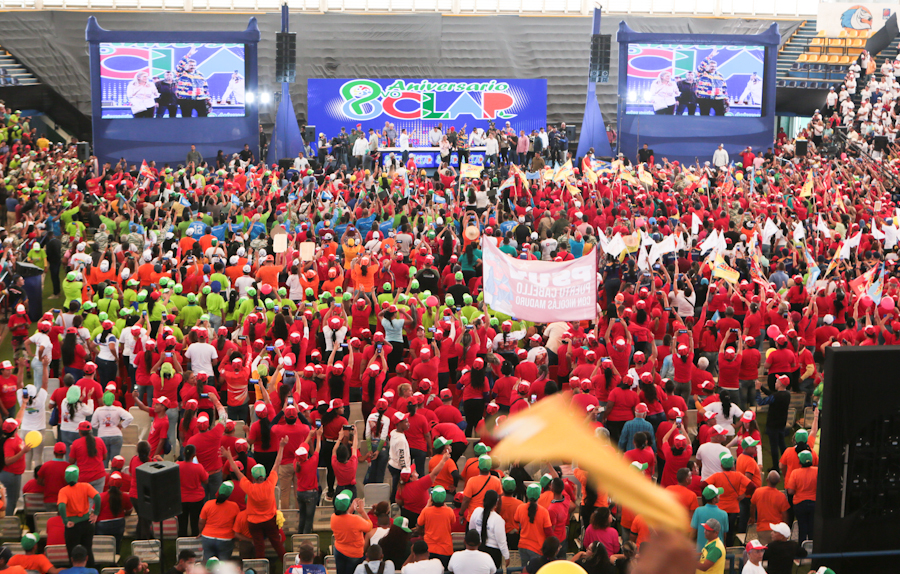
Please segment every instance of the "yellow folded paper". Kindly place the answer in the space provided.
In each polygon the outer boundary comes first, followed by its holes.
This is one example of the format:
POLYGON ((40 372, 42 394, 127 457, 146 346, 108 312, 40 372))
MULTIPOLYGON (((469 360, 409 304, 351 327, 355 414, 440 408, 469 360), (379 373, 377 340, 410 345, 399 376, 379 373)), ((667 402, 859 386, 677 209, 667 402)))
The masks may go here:
POLYGON ((574 462, 588 473, 588 477, 598 489, 604 490, 618 503, 643 516, 649 526, 685 532, 689 530, 689 519, 685 508, 672 495, 653 483, 642 473, 637 471, 617 453, 605 447, 609 444, 596 437, 589 426, 583 422, 581 414, 574 412, 561 394, 555 397, 543 399, 530 408, 511 417, 495 430, 495 435, 500 441, 490 454, 502 462, 534 460, 560 460, 574 462))

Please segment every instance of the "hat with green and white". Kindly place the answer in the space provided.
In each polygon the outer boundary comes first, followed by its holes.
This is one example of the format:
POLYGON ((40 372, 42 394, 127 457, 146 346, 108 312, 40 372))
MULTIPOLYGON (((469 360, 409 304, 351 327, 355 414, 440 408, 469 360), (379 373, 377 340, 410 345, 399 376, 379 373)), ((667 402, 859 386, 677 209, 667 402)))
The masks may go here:
POLYGON ((344 490, 335 496, 334 501, 334 506, 336 511, 344 512, 348 510, 351 504, 352 500, 352 493, 348 490, 344 490))
POLYGON ((479 470, 490 470, 493 465, 493 460, 489 455, 485 454, 478 457, 478 466, 479 470))
POLYGON ((723 494, 725 489, 708 486, 703 489, 702 493, 704 500, 711 500, 723 494))

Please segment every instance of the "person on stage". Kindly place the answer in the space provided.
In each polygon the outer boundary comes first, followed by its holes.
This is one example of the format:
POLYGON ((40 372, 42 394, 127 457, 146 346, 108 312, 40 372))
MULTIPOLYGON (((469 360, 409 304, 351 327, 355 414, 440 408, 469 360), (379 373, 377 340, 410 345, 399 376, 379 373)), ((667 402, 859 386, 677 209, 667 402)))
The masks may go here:
POLYGON ((658 78, 651 84, 650 91, 651 101, 655 115, 674 115, 677 102, 676 98, 681 94, 678 87, 671 79, 671 71, 665 70, 659 74, 658 78))
POLYGON ((156 99, 159 95, 155 84, 149 81, 149 74, 145 70, 137 73, 135 77, 127 88, 126 95, 134 118, 153 118, 156 104, 156 99))
POLYGON ((698 80, 696 92, 701 116, 709 116, 711 111, 714 111, 716 116, 724 116, 727 108, 727 84, 725 78, 717 71, 717 63, 713 58, 718 52, 714 50, 698 67, 698 80))
POLYGON ((154 83, 159 94, 156 100, 156 118, 160 118, 165 117, 168 111, 168 118, 176 118, 178 104, 177 89, 174 72, 170 71, 166 71, 161 79, 154 83))
POLYGON ((244 79, 240 74, 238 70, 235 70, 224 93, 221 98, 222 103, 240 104, 244 103, 245 84, 244 79))
POLYGON ((176 68, 177 76, 177 95, 182 117, 193 117, 195 111, 198 117, 207 117, 208 109, 210 95, 206 79, 196 70, 196 61, 190 57, 196 53, 196 47, 191 47, 187 54, 180 60, 176 68))
MULTIPOLYGON (((678 103, 676 110, 675 115, 683 115, 686 110, 689 116, 694 116, 697 108, 697 98, 695 92, 697 83, 693 72, 688 71, 684 78, 677 80, 677 85, 679 90, 678 103)), ((610 142, 612 146, 615 142, 610 142)))

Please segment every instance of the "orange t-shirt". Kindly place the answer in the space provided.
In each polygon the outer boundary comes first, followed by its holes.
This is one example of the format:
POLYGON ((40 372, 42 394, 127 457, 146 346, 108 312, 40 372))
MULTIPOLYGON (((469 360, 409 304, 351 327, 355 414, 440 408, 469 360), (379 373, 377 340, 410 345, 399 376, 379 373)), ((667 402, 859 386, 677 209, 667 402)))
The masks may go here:
POLYGON ((783 521, 783 512, 787 511, 790 507, 785 493, 775 488, 769 486, 765 486, 758 489, 752 494, 751 503, 757 507, 757 531, 771 531, 771 524, 778 523, 783 521))
POLYGON ((265 481, 260 483, 252 482, 245 477, 240 481, 240 487, 247 496, 247 510, 248 514, 247 519, 250 523, 262 523, 274 517, 276 513, 276 503, 274 491, 278 478, 277 473, 273 471, 269 475, 265 481))
POLYGON ((533 524, 529 519, 528 512, 530 503, 523 503, 516 511, 514 520, 520 532, 519 547, 539 553, 546 537, 545 529, 552 527, 549 513, 547 509, 538 505, 533 524))
POLYGON ((366 275, 362 275, 363 264, 355 265, 351 270, 351 275, 354 285, 354 287, 366 292, 371 292, 374 288, 375 277, 378 271, 378 265, 370 264, 367 269, 366 275))
POLYGON ((457 515, 452 508, 445 506, 427 506, 419 515, 417 522, 424 530, 424 539, 431 553, 448 556, 453 554, 452 531, 453 524, 457 519, 457 515))
POLYGON ((341 515, 333 514, 330 520, 330 525, 334 535, 334 547, 344 555, 351 558, 362 558, 364 554, 364 534, 373 528, 372 522, 368 518, 355 515, 356 514, 345 514, 341 515))
POLYGON ((517 528, 514 521, 516 510, 525 503, 515 497, 507 496, 501 496, 500 515, 505 520, 505 531, 508 533, 517 528))
POLYGON ((636 515, 634 512, 627 507, 621 506, 621 513, 620 522, 623 528, 631 530, 631 526, 636 515))
POLYGON ((265 265, 260 267, 256 274, 256 278, 263 284, 268 284, 277 290, 278 286, 278 278, 281 268, 274 265, 265 265))
POLYGON ((694 511, 699 507, 698 497, 693 491, 679 484, 667 486, 666 490, 672 493, 680 503, 684 505, 687 510, 689 515, 692 516, 694 511))
POLYGON ((479 475, 471 479, 467 483, 463 493, 465 497, 471 498, 470 503, 466 511, 466 520, 469 521, 475 509, 483 507, 483 503, 484 497, 489 490, 493 490, 502 495, 502 489, 500 479, 492 475, 486 476, 479 475))
POLYGON ((469 479, 479 476, 480 472, 477 465, 477 457, 474 457, 469 460, 466 463, 460 474, 461 474, 461 479, 464 483, 468 483, 469 479))
MULTIPOLYGON (((785 471, 783 474, 783 478, 786 485, 792 473, 801 467, 799 461, 796 451, 796 447, 791 447, 783 452, 779 463, 785 465, 785 471)), ((818 456, 815 451, 811 451, 813 458, 813 466, 818 466, 818 456)))
POLYGON ((252 535, 249 530, 248 516, 247 509, 239 512, 235 519, 233 527, 233 532, 241 535, 247 538, 252 538, 252 535))
POLYGON ((205 521, 206 523, 201 534, 209 538, 225 539, 229 540, 233 538, 234 525, 236 517, 240 512, 238 505, 234 502, 226 500, 223 504, 217 504, 216 500, 209 500, 204 505, 201 511, 200 519, 205 521))
POLYGON ((635 534, 636 538, 635 543, 638 548, 640 548, 641 544, 647 541, 650 537, 651 531, 642 515, 636 515, 632 523, 630 531, 635 534))
POLYGON ((79 482, 72 486, 67 485, 60 490, 58 497, 58 503, 62 503, 66 504, 66 512, 67 518, 81 517, 87 514, 90 509, 90 501, 99 493, 88 483, 79 482))
POLYGON ((44 554, 21 554, 19 555, 14 555, 7 563, 9 567, 15 566, 19 566, 25 569, 46 574, 54 566, 44 554))
MULTIPOLYGON (((574 475, 582 485, 582 501, 579 501, 579 504, 584 504, 585 497, 587 492, 588 475, 583 469, 574 469, 574 475)), ((597 489, 597 499, 594 506, 597 507, 609 507, 609 502, 608 493, 605 491, 597 489)))
POLYGON ((739 498, 745 492, 747 487, 750 483, 750 479, 741 473, 733 470, 731 471, 722 471, 714 474, 706 479, 707 484, 720 488, 724 490, 723 494, 719 498, 718 507, 727 513, 740 513, 739 498))
POLYGON ((795 505, 800 502, 807 501, 816 501, 816 495, 818 468, 814 466, 804 468, 799 468, 792 473, 790 479, 785 483, 785 487, 794 490, 793 502, 795 505))
MULTIPOLYGON (((452 472, 459 470, 452 458, 447 460, 444 466, 434 480, 434 484, 443 487, 448 491, 455 492, 456 488, 456 484, 452 477, 452 472)), ((443 455, 434 455, 429 462, 429 472, 433 471, 443 458, 443 455)))
POLYGON ((757 489, 761 486, 761 472, 758 464, 755 458, 745 454, 742 454, 738 456, 735 469, 743 475, 751 474, 750 479, 757 489))

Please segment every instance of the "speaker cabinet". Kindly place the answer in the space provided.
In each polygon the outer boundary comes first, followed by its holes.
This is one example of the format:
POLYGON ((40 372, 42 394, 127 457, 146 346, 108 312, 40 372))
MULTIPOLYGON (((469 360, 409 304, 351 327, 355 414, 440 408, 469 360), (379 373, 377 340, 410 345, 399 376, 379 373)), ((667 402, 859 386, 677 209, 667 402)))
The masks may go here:
POLYGON ((796 139, 795 155, 798 157, 805 157, 808 153, 808 140, 800 139, 796 139))
POLYGON ((291 83, 295 82, 296 76, 296 33, 284 33, 280 32, 276 34, 276 82, 281 83, 291 83))
POLYGON ((135 476, 138 491, 137 510, 140 516, 153 522, 161 522, 167 519, 177 516, 182 512, 179 469, 176 463, 165 461, 144 463, 136 469, 135 476))
POLYGON ((78 160, 82 162, 90 159, 90 144, 87 142, 76 142, 76 148, 77 156, 78 160))

